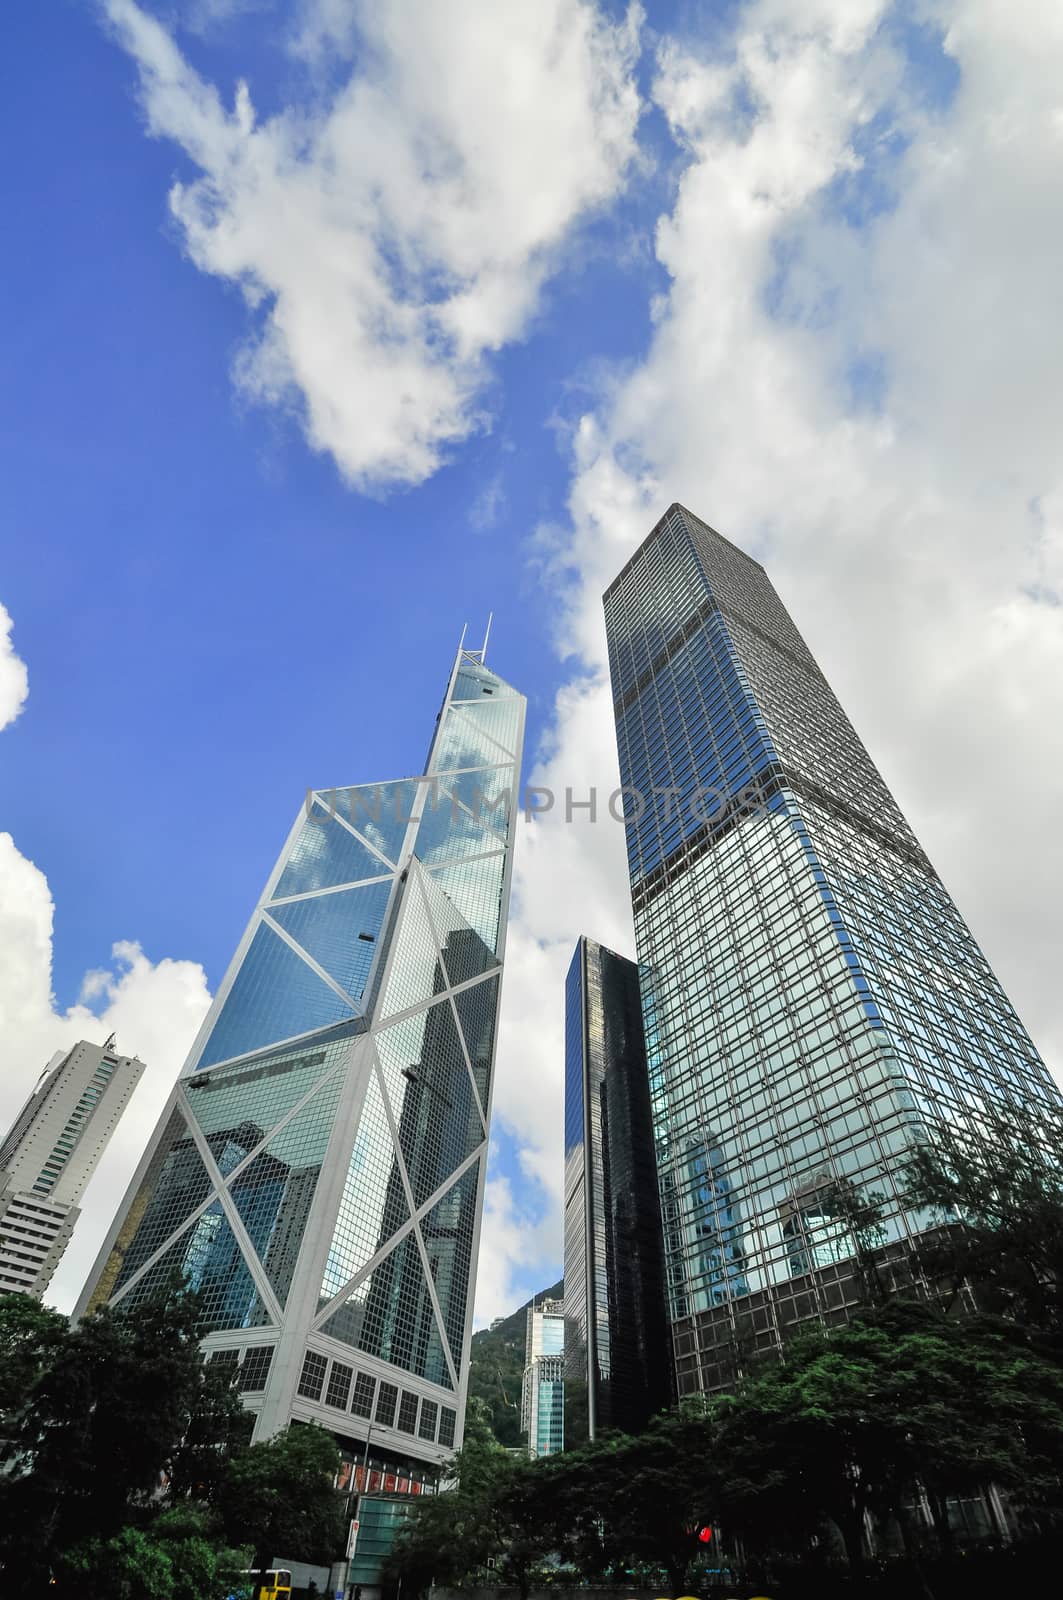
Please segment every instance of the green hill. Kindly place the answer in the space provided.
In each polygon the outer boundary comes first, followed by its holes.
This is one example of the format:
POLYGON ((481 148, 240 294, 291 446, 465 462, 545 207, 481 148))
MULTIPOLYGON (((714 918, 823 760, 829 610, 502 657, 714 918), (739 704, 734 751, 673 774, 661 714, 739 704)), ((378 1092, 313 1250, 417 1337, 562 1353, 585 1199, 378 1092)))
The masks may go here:
MULTIPOLYGON (((520 1427, 521 1386, 525 1357, 526 1329, 526 1312, 533 1302, 531 1299, 495 1327, 474 1333, 471 1343, 471 1357, 468 1394, 481 1399, 489 1409, 492 1428, 500 1444, 517 1447, 523 1442, 520 1427)), ((536 1304, 546 1298, 559 1299, 563 1297, 563 1279, 533 1296, 536 1304)))

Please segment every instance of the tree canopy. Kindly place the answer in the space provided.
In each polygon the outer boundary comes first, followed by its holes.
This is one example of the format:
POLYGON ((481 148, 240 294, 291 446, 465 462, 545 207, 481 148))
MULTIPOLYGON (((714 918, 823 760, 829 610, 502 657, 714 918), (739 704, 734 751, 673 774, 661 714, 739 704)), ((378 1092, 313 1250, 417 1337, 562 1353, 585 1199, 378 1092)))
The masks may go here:
POLYGON ((176 1291, 127 1312, 103 1308, 74 1326, 23 1296, 0 1296, 0 1432, 4 1469, 0 1474, 0 1561, 7 1600, 77 1593, 79 1600, 171 1600, 171 1596, 211 1596, 222 1574, 285 1552, 295 1558, 331 1561, 342 1547, 339 1498, 333 1487, 340 1456, 330 1433, 313 1426, 294 1426, 266 1443, 247 1445, 252 1418, 242 1407, 230 1366, 203 1361, 196 1296, 176 1291))

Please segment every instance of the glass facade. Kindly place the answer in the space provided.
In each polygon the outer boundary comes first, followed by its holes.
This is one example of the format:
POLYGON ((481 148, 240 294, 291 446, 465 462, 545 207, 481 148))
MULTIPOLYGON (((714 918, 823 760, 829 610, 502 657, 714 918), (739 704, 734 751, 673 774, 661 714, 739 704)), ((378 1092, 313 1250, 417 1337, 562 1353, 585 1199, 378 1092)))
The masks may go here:
POLYGON ((529 1307, 527 1315, 526 1358, 522 1388, 522 1429, 527 1434, 529 1455, 534 1458, 556 1453, 563 1449, 565 1441, 565 1307, 563 1302, 545 1300, 541 1305, 529 1307))
POLYGON ((665 1309, 660 1209, 638 970, 636 964, 585 938, 578 943, 566 981, 564 1282, 566 1319, 565 1438, 570 1447, 607 1428, 636 1432, 671 1400, 671 1360, 665 1309))
POLYGON ((925 1219, 905 1209, 898 1173, 913 1142, 948 1121, 975 1125, 1003 1099, 1037 1117, 1060 1098, 1036 1050, 761 567, 680 505, 669 510, 605 594, 605 608, 622 783, 628 788, 627 840, 664 1226, 667 1286, 680 1395, 725 1385, 746 1353, 775 1345, 795 1321, 845 1316, 852 1298, 854 1245, 843 1196, 881 1198, 886 1255, 919 1230, 925 1219))
POLYGON ((468 1360, 474 1256, 481 1213, 524 700, 473 653, 462 650, 455 661, 424 776, 310 793, 222 985, 82 1302, 136 1305, 177 1277, 198 1291, 209 1346, 239 1329, 269 1340, 267 1364, 250 1352, 256 1383, 244 1387, 264 1437, 296 1415, 323 1421, 343 1438, 364 1436, 371 1420, 378 1448, 393 1430, 404 1453, 438 1461, 459 1438, 468 1360))

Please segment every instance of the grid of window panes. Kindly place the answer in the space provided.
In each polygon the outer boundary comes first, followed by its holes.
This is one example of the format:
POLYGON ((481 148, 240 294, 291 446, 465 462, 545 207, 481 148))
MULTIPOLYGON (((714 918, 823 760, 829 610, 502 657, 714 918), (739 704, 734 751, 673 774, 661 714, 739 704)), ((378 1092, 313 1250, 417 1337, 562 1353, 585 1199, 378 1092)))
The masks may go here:
POLYGON ((584 1104, 585 1080, 583 1013, 583 978, 584 944, 582 939, 575 950, 566 981, 565 1008, 565 1148, 564 1193, 565 1376, 567 1407, 567 1444, 572 1448, 590 1436, 591 1375, 589 1365, 593 1331, 588 1327, 589 1312, 587 1292, 588 1255, 587 1244, 587 1189, 584 1104))
POLYGON ((535 1363, 533 1380, 537 1397, 534 1420, 534 1437, 530 1442, 534 1455, 543 1456, 556 1453, 564 1448, 564 1412, 565 1406, 564 1357, 559 1355, 545 1355, 535 1363))
POLYGON ((760 786, 749 808, 666 826, 652 807, 628 823, 637 947, 647 970, 644 997, 668 1276, 681 1394, 720 1382, 720 1352, 751 1308, 758 1343, 772 1342, 791 1322, 837 1310, 836 1280, 854 1244, 834 1199, 840 1183, 883 1198, 887 1245, 921 1226, 899 1201, 897 1175, 917 1130, 941 1118, 976 1118, 1004 1097, 1038 1111, 1059 1097, 1025 1031, 760 567, 678 506, 673 508, 605 597, 622 778, 630 787, 714 784, 727 796, 754 776, 760 786))
POLYGON ((670 1399, 658 1188, 637 966, 591 940, 579 941, 566 983, 566 1170, 565 1253, 566 1373, 565 1426, 568 1446, 605 1427, 635 1432, 670 1399))
MULTIPOLYGON (((146 1174, 93 1292, 137 1305, 176 1273, 198 1290, 207 1329, 272 1326, 311 1263, 321 1291, 293 1297, 308 1338, 318 1330, 345 1343, 353 1357, 321 1368, 321 1352, 309 1350, 301 1397, 366 1422, 403 1416, 403 1428, 424 1441, 439 1427, 454 1442, 456 1412, 416 1406, 413 1390, 378 1382, 357 1368, 358 1353, 450 1391, 466 1357, 470 1274, 491 1088, 508 858, 524 699, 472 656, 461 655, 455 690, 444 703, 424 776, 314 793, 256 912, 198 1056, 181 1081, 172 1115, 157 1135, 146 1174), (325 1159, 346 1168, 346 1180, 318 1190, 325 1159)), ((276 1371, 263 1381, 291 1382, 276 1371)))
POLYGON ((76 1146, 86 1130, 87 1123, 92 1119, 118 1064, 113 1058, 103 1057, 93 1072, 42 1167, 38 1176, 31 1186, 33 1192, 48 1195, 61 1176, 76 1146))
POLYGON ((239 1387, 242 1392, 254 1392, 264 1390, 271 1366, 274 1349, 273 1345, 251 1347, 246 1350, 239 1371, 239 1387))
POLYGON ((341 1410, 346 1410, 353 1376, 353 1368, 344 1363, 334 1361, 331 1365, 325 1399, 325 1405, 341 1410))
POLYGON ((399 1391, 397 1385, 386 1382, 381 1382, 378 1389, 374 1418, 375 1422, 384 1427, 394 1427, 399 1391))
POLYGON ((140 1223, 121 1256, 113 1291, 120 1295, 136 1274, 180 1228, 186 1230, 123 1299, 143 1300, 174 1268, 201 1290, 205 1323, 216 1329, 260 1324, 267 1316, 235 1237, 215 1194, 222 1180, 281 1306, 285 1303, 325 1154, 342 1082, 341 1069, 351 1050, 349 1037, 318 1045, 267 1053, 250 1062, 199 1074, 187 1080, 183 1097, 157 1145, 139 1194, 140 1223), (213 1170, 208 1170, 188 1123, 195 1123, 207 1146, 213 1170))
POLYGON ((485 1145, 498 988, 500 918, 511 806, 492 803, 512 788, 518 732, 522 703, 504 683, 471 661, 462 686, 467 698, 446 704, 420 800, 423 809, 413 845, 414 860, 404 881, 379 997, 373 1007, 373 1063, 319 1300, 322 1333, 394 1366, 448 1388, 463 1359, 480 1170, 476 1157, 485 1145), (411 1195, 416 1216, 416 1233, 408 1233, 411 1195), (450 996, 454 984, 473 984, 450 996))
POLYGON ((418 1437, 428 1441, 434 1441, 436 1436, 439 1407, 437 1403, 424 1398, 421 1403, 421 1411, 418 1426, 418 1437))
POLYGON ((416 1426, 418 1410, 418 1396, 412 1392, 403 1390, 401 1394, 396 1426, 398 1431, 413 1435, 416 1431, 416 1426))
POLYGON ((315 1400, 320 1399, 328 1363, 324 1355, 309 1350, 305 1355, 297 1390, 298 1395, 315 1400))

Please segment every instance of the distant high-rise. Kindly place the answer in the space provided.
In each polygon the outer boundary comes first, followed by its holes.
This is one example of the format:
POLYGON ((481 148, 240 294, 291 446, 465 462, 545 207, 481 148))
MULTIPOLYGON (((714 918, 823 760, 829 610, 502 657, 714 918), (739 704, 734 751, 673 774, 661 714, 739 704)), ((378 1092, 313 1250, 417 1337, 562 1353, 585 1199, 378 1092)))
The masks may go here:
POLYGON ((564 1357, 565 1341, 565 1307, 562 1301, 545 1300, 528 1308, 526 1330, 526 1360, 522 1385, 522 1430, 527 1434, 529 1455, 534 1458, 556 1453, 564 1447, 565 1411, 564 1357))
POLYGON ((116 1054, 111 1038, 101 1047, 82 1040, 69 1051, 55 1053, 0 1146, 0 1293, 23 1292, 40 1298, 55 1272, 80 1214, 78 1203, 144 1070, 144 1062, 116 1054))
POLYGON ((177 1275, 199 1292, 210 1357, 240 1366, 240 1388, 262 1439, 294 1419, 318 1421, 338 1437, 356 1487, 413 1487, 461 1441, 511 867, 511 834, 526 703, 472 651, 458 651, 422 778, 313 793, 296 821, 85 1291, 82 1304, 136 1305, 177 1275))
POLYGON ((759 564, 679 505, 672 506, 606 591, 605 608, 622 783, 628 788, 627 844, 653 1103, 673 1337, 680 1396, 726 1385, 745 1353, 778 1345, 788 1326, 811 1317, 833 1320, 848 1315, 860 1287, 854 1264, 853 1205, 882 1195, 885 1265, 928 1220, 906 1208, 899 1173, 914 1142, 951 1123, 972 1125, 1005 1101, 1036 1120, 1061 1098, 1015 1012, 759 564))
POLYGON ((566 1320, 566 1446, 570 1447, 606 1428, 636 1432, 671 1400, 671 1357, 665 1303, 660 1213, 646 1054, 637 965, 587 938, 579 939, 566 982, 564 1281, 566 1320))

